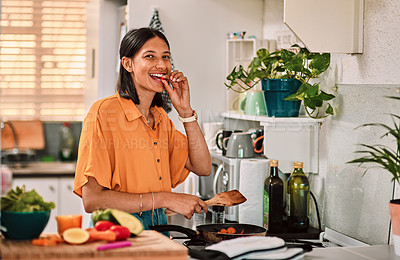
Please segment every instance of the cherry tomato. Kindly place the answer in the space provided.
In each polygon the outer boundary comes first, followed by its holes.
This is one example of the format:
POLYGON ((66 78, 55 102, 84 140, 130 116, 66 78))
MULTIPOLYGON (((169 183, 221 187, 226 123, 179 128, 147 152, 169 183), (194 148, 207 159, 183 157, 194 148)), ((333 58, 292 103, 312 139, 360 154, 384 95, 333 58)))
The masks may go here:
POLYGON ((109 221, 103 220, 99 220, 101 221, 97 221, 95 225, 95 229, 98 231, 105 231, 109 229, 114 225, 116 224, 114 223, 109 221))
POLYGON ((126 227, 118 225, 115 225, 111 226, 110 229, 108 229, 116 233, 117 237, 116 239, 119 240, 125 240, 130 237, 130 230, 126 227))

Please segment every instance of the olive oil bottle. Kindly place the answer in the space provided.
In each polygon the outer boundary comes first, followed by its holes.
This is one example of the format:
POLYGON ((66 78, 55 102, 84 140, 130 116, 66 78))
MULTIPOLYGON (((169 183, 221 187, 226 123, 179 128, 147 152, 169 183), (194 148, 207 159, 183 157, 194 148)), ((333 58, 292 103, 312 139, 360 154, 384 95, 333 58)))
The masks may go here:
POLYGON ((303 171, 303 162, 294 162, 294 170, 288 180, 287 196, 288 196, 288 231, 299 232, 306 231, 309 226, 309 201, 310 191, 309 182, 307 177, 303 171))
POLYGON ((278 160, 270 160, 270 175, 266 179, 264 183, 264 202, 263 209, 264 213, 263 220, 263 224, 270 234, 275 233, 282 233, 283 225, 283 191, 284 189, 283 182, 278 175, 278 160))

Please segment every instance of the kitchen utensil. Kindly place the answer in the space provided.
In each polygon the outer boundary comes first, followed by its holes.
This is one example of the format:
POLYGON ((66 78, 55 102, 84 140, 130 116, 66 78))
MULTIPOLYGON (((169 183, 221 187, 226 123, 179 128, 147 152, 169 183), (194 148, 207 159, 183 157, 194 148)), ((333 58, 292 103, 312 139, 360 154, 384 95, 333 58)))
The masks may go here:
POLYGON ((247 115, 253 115, 258 116, 263 115, 267 115, 266 108, 266 104, 263 92, 258 90, 250 90, 252 91, 248 91, 248 93, 246 97, 240 104, 240 110, 246 114, 247 115))
POLYGON ((176 225, 164 225, 150 226, 150 229, 155 230, 159 232, 169 231, 173 231, 182 233, 188 236, 189 239, 198 239, 216 243, 224 240, 233 239, 238 237, 255 236, 265 236, 267 231, 264 227, 249 224, 227 223, 222 224, 212 224, 200 225, 196 227, 197 231, 184 227, 176 225), (220 233, 220 230, 229 228, 230 227, 236 228, 237 234, 232 234, 220 233), (242 235, 240 233, 243 231, 242 235))
POLYGON ((236 133, 243 132, 242 130, 223 130, 222 132, 217 134, 216 139, 216 144, 218 149, 222 150, 222 155, 226 156, 226 148, 224 148, 223 144, 223 140, 228 137, 230 137, 232 133, 236 133))
POLYGON ((254 148, 250 133, 233 133, 230 137, 226 138, 223 139, 223 145, 227 152, 226 151, 226 156, 232 158, 249 158, 254 157, 254 148))
POLYGON ((124 247, 132 246, 132 242, 130 241, 116 241, 118 242, 114 242, 101 245, 97 247, 98 252, 99 251, 104 250, 114 249, 124 247))
MULTIPOLYGON (((206 205, 209 206, 232 206, 240 204, 246 201, 246 198, 237 190, 232 190, 230 191, 224 192, 216 194, 213 198, 210 199, 205 201, 206 205)), ((166 208, 165 213, 168 216, 178 214, 166 208)))
POLYGON ((31 240, 23 241, 15 241, 4 239, 0 239, 0 250, 2 259, 90 259, 114 259, 118 260, 123 259, 137 259, 184 260, 188 259, 188 249, 182 245, 171 240, 166 236, 155 231, 145 230, 139 235, 133 238, 127 240, 132 242, 132 246, 108 250, 98 251, 97 247, 104 244, 104 241, 92 242, 79 245, 72 245, 65 243, 58 244, 57 246, 33 246, 31 240))

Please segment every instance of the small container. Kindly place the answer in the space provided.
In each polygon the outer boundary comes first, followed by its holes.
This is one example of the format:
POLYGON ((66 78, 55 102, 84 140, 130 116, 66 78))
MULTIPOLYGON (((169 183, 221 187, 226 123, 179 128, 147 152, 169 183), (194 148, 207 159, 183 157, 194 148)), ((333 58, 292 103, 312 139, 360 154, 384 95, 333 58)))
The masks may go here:
POLYGON ((211 208, 212 214, 212 223, 214 224, 221 223, 225 223, 225 208, 222 206, 212 206, 212 210, 211 208))
POLYGON ((58 230, 59 235, 62 236, 64 231, 70 228, 81 228, 82 226, 82 215, 57 215, 56 218, 58 230))

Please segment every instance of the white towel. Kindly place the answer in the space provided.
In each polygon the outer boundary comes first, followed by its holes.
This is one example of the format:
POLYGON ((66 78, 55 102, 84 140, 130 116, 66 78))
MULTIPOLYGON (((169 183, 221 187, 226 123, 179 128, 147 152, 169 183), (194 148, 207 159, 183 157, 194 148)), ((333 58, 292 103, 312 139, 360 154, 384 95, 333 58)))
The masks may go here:
POLYGON ((222 252, 230 258, 237 260, 244 259, 266 259, 270 260, 291 259, 293 260, 302 259, 304 255, 303 249, 299 248, 287 248, 283 239, 277 237, 259 236, 249 236, 229 240, 225 240, 207 247, 205 248, 208 250, 213 250, 222 252))

